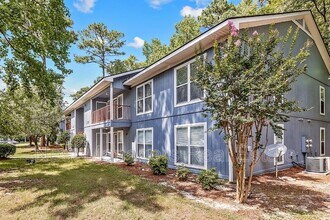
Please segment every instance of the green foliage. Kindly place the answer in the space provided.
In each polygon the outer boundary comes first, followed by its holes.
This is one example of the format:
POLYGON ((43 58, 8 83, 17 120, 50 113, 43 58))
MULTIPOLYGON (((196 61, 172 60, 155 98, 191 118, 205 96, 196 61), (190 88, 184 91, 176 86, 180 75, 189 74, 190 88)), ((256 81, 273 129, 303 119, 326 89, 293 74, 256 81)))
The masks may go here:
POLYGON ((66 145, 66 143, 70 141, 70 133, 68 131, 64 131, 60 133, 59 134, 57 138, 57 142, 58 144, 62 144, 66 145))
POLYGON ((127 153, 124 153, 124 162, 129 166, 133 165, 134 161, 134 159, 131 154, 127 153))
POLYGON ((163 57, 168 53, 168 46, 167 48, 166 44, 162 44, 162 42, 158 39, 153 39, 152 38, 151 43, 145 42, 143 49, 143 54, 146 58, 146 64, 149 65, 157 61, 163 57))
POLYGON ((77 134, 72 138, 71 143, 72 147, 75 148, 79 149, 81 148, 85 148, 86 144, 87 144, 86 137, 85 138, 84 134, 80 133, 78 134, 77 134))
POLYGON ((72 71, 66 68, 66 63, 70 62, 69 55, 69 50, 76 37, 72 29, 72 24, 69 11, 65 5, 63 0, 50 0, 46 1, 38 0, 0 0, 0 17, 1 22, 0 29, 0 62, 3 68, 0 68, 0 78, 7 84, 8 90, 12 91, 22 86, 25 92, 30 94, 34 92, 31 88, 32 86, 38 89, 39 96, 52 102, 57 95, 58 85, 62 83, 64 77, 72 71))
POLYGON ((280 36, 278 31, 271 26, 268 33, 259 33, 253 30, 240 33, 232 23, 228 21, 230 34, 226 42, 214 42, 214 56, 211 62, 204 59, 203 55, 198 59, 196 83, 205 91, 205 109, 215 123, 214 129, 220 129, 224 132, 225 140, 228 144, 230 155, 237 177, 238 201, 245 202, 251 186, 251 178, 245 187, 245 168, 249 167, 252 179, 254 166, 263 154, 261 147, 266 145, 261 141, 263 132, 267 135, 270 126, 278 136, 282 133, 281 128, 275 125, 280 122, 285 122, 289 120, 288 115, 292 112, 297 112, 305 110, 295 101, 287 99, 285 95, 290 91, 297 78, 306 71, 305 61, 309 54, 308 51, 309 41, 301 48, 295 46, 299 31, 298 27, 295 32, 290 27, 285 36, 280 36), (251 151, 249 154, 247 145, 250 140, 251 146, 251 151))
POLYGON ((85 51, 87 55, 83 56, 75 55, 75 61, 79 63, 94 63, 98 64, 101 69, 102 69, 103 77, 105 77, 106 69, 109 64, 109 58, 113 56, 124 55, 125 53, 120 51, 125 42, 122 38, 125 37, 123 33, 113 30, 109 30, 105 24, 101 23, 93 23, 88 26, 85 30, 79 32, 80 41, 78 45, 78 48, 85 51))
POLYGON ((168 165, 168 159, 166 155, 160 155, 158 156, 154 156, 149 159, 149 164, 152 170, 155 175, 165 175, 167 171, 168 165))
POLYGON ((14 155, 16 151, 16 146, 11 144, 9 144, 3 143, 5 144, 0 144, 0 158, 6 158, 11 155, 14 155))
POLYGON ((86 86, 87 87, 83 87, 75 93, 70 95, 70 96, 73 100, 74 101, 78 100, 80 97, 90 89, 90 87, 86 86))
POLYGON ((130 55, 127 59, 123 60, 121 60, 117 59, 113 61, 110 61, 110 63, 107 69, 107 71, 111 74, 109 75, 114 75, 120 73, 126 72, 132 70, 137 69, 144 66, 144 63, 139 62, 137 58, 133 55, 130 55))
POLYGON ((71 147, 77 149, 77 156, 79 156, 79 152, 81 148, 82 149, 86 147, 87 141, 85 135, 82 133, 78 133, 80 134, 77 134, 72 138, 71 143, 71 147))
POLYGON ((219 182, 219 178, 218 173, 217 173, 215 168, 211 168, 213 169, 205 170, 201 171, 197 178, 197 182, 201 184, 203 189, 206 190, 210 190, 216 186, 219 182))
POLYGON ((177 169, 176 173, 176 177, 181 181, 185 181, 187 180, 188 176, 191 172, 190 171, 187 167, 183 166, 178 166, 177 169))
POLYGON ((175 32, 172 36, 170 40, 170 43, 169 50, 172 51, 183 45, 196 37, 201 34, 199 23, 194 18, 190 16, 186 16, 180 22, 175 25, 175 32))
POLYGON ((219 23, 227 18, 237 16, 243 16, 260 14, 290 12, 294 11, 307 10, 311 10, 312 13, 319 28, 327 49, 330 53, 330 12, 329 14, 330 6, 330 0, 306 0, 302 1, 292 0, 276 0, 268 1, 260 0, 256 1, 248 0, 244 0, 240 1, 237 5, 230 3, 226 0, 213 0, 203 11, 201 15, 198 19, 202 27, 209 28, 219 23))

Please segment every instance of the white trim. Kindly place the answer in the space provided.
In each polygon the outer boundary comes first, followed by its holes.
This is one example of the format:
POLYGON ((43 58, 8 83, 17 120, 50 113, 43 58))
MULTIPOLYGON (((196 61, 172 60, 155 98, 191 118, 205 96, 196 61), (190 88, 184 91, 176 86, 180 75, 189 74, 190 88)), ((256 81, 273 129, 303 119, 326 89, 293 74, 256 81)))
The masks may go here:
MULTIPOLYGON (((200 99, 197 99, 191 100, 191 96, 190 98, 191 93, 190 89, 191 83, 190 75, 191 75, 190 69, 190 65, 196 61, 196 58, 194 58, 174 68, 174 84, 173 82, 174 88, 174 107, 178 107, 201 102, 204 100, 200 99), (177 70, 182 68, 184 67, 187 66, 187 100, 186 102, 178 103, 177 102, 177 70)), ((205 97, 205 91, 203 91, 203 97, 205 97)), ((180 86, 182 86, 181 84, 180 86)), ((205 54, 204 55, 205 57, 205 54)))
POLYGON ((116 148, 117 154, 117 159, 119 154, 122 158, 123 157, 124 147, 124 131, 122 130, 117 130, 115 133, 117 134, 117 144, 116 148), (122 154, 117 153, 119 152, 118 149, 119 143, 123 144, 122 145, 122 154), (121 142, 118 141, 119 140, 118 137, 121 136, 121 140, 122 138, 121 142))
POLYGON ((115 96, 117 97, 113 99, 113 103, 116 99, 117 102, 116 111, 117 120, 118 119, 123 119, 123 114, 124 114, 123 110, 124 100, 123 93, 121 94, 117 96, 115 96), (118 108, 119 104, 118 103, 118 98, 121 97, 122 99, 122 104, 120 104, 122 109, 122 117, 120 118, 118 116, 118 108))
MULTIPOLYGON (((277 165, 281 165, 284 164, 285 158, 284 159, 284 154, 280 157, 282 157, 282 161, 278 161, 277 164, 277 165)), ((282 143, 280 144, 284 144, 285 132, 285 131, 286 130, 282 130, 282 138, 281 136, 282 143)), ((274 144, 276 144, 276 139, 278 138, 274 132, 274 144)), ((283 128, 284 129, 284 125, 283 123, 281 124, 277 124, 277 126, 279 126, 283 128)), ((274 165, 276 165, 276 161, 278 157, 275 157, 274 160, 274 165)))
POLYGON ((145 131, 151 130, 152 134, 152 152, 154 149, 154 136, 153 127, 148 127, 150 128, 142 128, 136 129, 136 136, 135 140, 136 144, 136 158, 141 159, 150 159, 146 157, 145 158, 146 153, 145 148, 145 131), (138 138, 138 133, 139 131, 143 131, 143 137, 144 153, 144 157, 139 157, 138 146, 139 145, 138 138))
POLYGON ((157 62, 144 69, 140 72, 128 80, 124 82, 124 84, 132 87, 137 85, 141 82, 149 79, 173 67, 178 63, 182 62, 184 58, 187 59, 191 58, 195 55, 196 49, 201 46, 205 50, 212 47, 214 40, 223 37, 229 33, 228 24, 229 19, 236 25, 236 28, 240 29, 256 27, 271 24, 303 19, 305 20, 305 24, 313 37, 315 41, 315 43, 330 74, 330 58, 328 53, 317 28, 317 26, 313 19, 311 12, 307 11, 302 11, 300 12, 293 12, 273 14, 266 15, 246 16, 247 17, 230 18, 219 24, 173 52, 164 57, 157 62))
MULTIPOLYGON (((153 112, 153 106, 154 96, 153 91, 154 91, 153 87, 154 87, 153 79, 152 79, 143 83, 138 86, 136 86, 136 95, 135 99, 136 109, 136 114, 137 116, 140 115, 148 114, 153 112), (151 110, 146 112, 145 111, 145 101, 146 97, 144 97, 145 93, 145 85, 151 83, 151 110), (143 98, 141 99, 139 99, 143 101, 143 112, 138 113, 138 88, 141 88, 139 87, 143 87, 143 98)), ((148 96, 147 98, 149 98, 148 96)))
POLYGON ((325 127, 320 127, 320 156, 324 156, 325 154, 326 140, 325 137, 326 139, 325 127), (324 143, 324 154, 321 154, 321 146, 322 142, 324 143), (324 133, 324 141, 322 141, 321 141, 322 137, 321 134, 323 133, 321 132, 323 129, 324 133))
POLYGON ((314 40, 313 36, 309 33, 305 27, 305 19, 301 19, 303 20, 303 26, 298 22, 296 20, 292 20, 293 23, 297 25, 297 27, 298 27, 304 32, 313 40, 314 40))
MULTIPOLYGON (((107 102, 101 101, 96 101, 96 105, 95 104, 96 109, 95 110, 101 109, 96 107, 99 107, 97 106, 99 103, 104 104, 105 104, 104 108, 107 104, 107 102)), ((103 107, 102 106, 102 108, 103 108, 103 107)))
POLYGON ((176 132, 177 128, 183 127, 187 127, 188 129, 188 140, 189 144, 188 149, 188 164, 184 164, 187 167, 198 169, 207 169, 207 122, 203 122, 199 123, 185 124, 175 125, 174 128, 174 163, 176 166, 181 165, 182 165, 182 163, 177 163, 177 149, 176 144, 177 140, 177 136, 176 132), (189 164, 190 162, 190 128, 192 127, 196 127, 198 126, 203 126, 204 128, 204 166, 198 166, 189 164))
POLYGON ((321 86, 319 86, 319 103, 320 115, 325 115, 326 107, 326 92, 325 87, 321 86), (321 102, 322 104, 321 94, 323 90, 324 96, 324 101, 323 99, 324 105, 324 113, 321 112, 322 108, 321 105, 322 107, 321 102))

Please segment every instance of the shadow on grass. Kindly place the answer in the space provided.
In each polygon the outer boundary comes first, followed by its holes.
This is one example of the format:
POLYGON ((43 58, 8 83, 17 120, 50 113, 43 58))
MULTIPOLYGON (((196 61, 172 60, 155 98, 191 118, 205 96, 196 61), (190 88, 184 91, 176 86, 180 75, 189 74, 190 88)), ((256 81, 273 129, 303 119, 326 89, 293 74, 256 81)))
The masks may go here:
POLYGON ((157 202, 156 196, 162 194, 169 192, 168 189, 156 185, 131 174, 115 166, 107 164, 101 164, 91 163, 81 159, 53 159, 52 161, 46 160, 40 162, 34 165, 26 165, 22 159, 14 159, 5 162, 9 164, 0 164, 0 169, 4 171, 10 169, 10 164, 20 171, 19 176, 0 178, 0 188, 13 192, 21 190, 27 190, 34 192, 43 190, 46 192, 33 200, 23 205, 15 207, 10 210, 13 213, 44 205, 49 204, 48 211, 50 216, 62 219, 69 217, 74 217, 84 208, 85 204, 93 202, 107 196, 112 196, 138 208, 144 209, 149 212, 156 212, 164 209, 157 202))

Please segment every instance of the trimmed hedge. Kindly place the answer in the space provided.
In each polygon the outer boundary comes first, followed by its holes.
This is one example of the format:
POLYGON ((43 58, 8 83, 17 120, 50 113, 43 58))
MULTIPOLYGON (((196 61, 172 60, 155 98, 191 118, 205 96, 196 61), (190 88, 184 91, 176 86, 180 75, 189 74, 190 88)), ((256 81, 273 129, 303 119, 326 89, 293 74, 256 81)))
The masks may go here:
POLYGON ((16 153, 16 146, 11 144, 3 143, 5 144, 0 144, 0 158, 7 158, 8 156, 13 155, 16 153))

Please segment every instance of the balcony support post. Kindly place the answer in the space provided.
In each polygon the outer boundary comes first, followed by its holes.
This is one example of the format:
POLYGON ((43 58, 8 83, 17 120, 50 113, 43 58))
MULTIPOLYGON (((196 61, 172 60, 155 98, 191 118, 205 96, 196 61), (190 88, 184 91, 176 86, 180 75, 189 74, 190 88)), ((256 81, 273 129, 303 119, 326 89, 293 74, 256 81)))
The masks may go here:
POLYGON ((111 82, 110 83, 110 92, 109 90, 110 98, 110 121, 113 120, 113 86, 111 82))
POLYGON ((111 154, 111 162, 114 163, 114 129, 111 125, 110 130, 110 140, 111 154))
POLYGON ((103 152, 103 130, 104 129, 100 128, 100 160, 102 160, 103 152))

